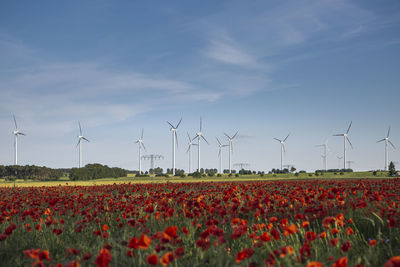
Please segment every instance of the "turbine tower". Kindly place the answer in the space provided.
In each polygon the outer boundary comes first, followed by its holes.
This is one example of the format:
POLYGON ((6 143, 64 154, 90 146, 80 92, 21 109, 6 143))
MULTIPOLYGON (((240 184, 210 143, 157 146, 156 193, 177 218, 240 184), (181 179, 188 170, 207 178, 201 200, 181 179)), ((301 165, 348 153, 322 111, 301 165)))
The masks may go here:
POLYGON ((13 117, 15 125, 15 130, 13 131, 14 137, 14 147, 15 151, 14 158, 14 165, 18 165, 18 135, 22 135, 25 136, 27 135, 23 133, 18 130, 17 124, 14 114, 13 117))
POLYGON ((218 157, 219 155, 219 173, 222 174, 222 156, 221 152, 223 147, 226 147, 230 145, 222 145, 218 138, 216 138, 219 145, 219 152, 218 157))
POLYGON ((202 119, 200 116, 200 129, 198 133, 196 133, 196 135, 192 140, 192 141, 196 139, 197 137, 198 141, 198 145, 197 143, 198 149, 198 171, 200 174, 200 145, 201 141, 200 143, 201 138, 205 140, 204 141, 208 144, 209 144, 205 137, 203 136, 202 129, 202 119))
POLYGON ((182 120, 182 117, 176 126, 175 126, 169 122, 167 120, 167 122, 171 127, 170 129, 172 133, 172 174, 175 175, 175 143, 176 141, 176 146, 178 146, 177 127, 178 128, 182 120))
POLYGON ((343 163, 343 167, 345 171, 346 168, 346 140, 347 140, 353 150, 353 147, 348 137, 348 134, 352 125, 352 122, 350 122, 349 126, 346 132, 347 133, 340 134, 336 134, 332 136, 343 136, 344 138, 344 146, 343 163))
POLYGON ((274 139, 278 141, 279 143, 280 141, 281 147, 281 159, 280 168, 282 172, 283 169, 283 155, 285 151, 285 145, 284 147, 285 142, 289 136, 291 134, 289 133, 286 137, 286 138, 282 140, 275 138, 274 139))
POLYGON ((191 156, 192 156, 191 148, 194 144, 195 147, 197 145, 193 143, 191 138, 190 137, 189 133, 187 133, 188 140, 189 140, 188 144, 188 148, 186 152, 189 156, 189 166, 188 173, 191 173, 192 165, 192 160, 191 156))
POLYGON ((229 172, 231 175, 232 171, 232 164, 231 155, 233 152, 233 146, 232 142, 235 137, 237 136, 238 132, 238 131, 231 137, 225 133, 224 133, 227 138, 228 138, 229 144, 229 172))
POLYGON ((134 142, 138 144, 139 162, 139 175, 142 174, 142 170, 141 159, 142 159, 141 154, 141 148, 143 147, 144 150, 146 150, 145 146, 143 142, 143 137, 144 129, 142 129, 142 133, 140 138, 134 142))
POLYGON ((389 126, 386 138, 380 139, 382 140, 377 141, 377 143, 382 142, 384 141, 385 143, 385 169, 383 170, 387 171, 388 169, 388 142, 395 150, 396 148, 393 144, 389 139, 389 136, 391 127, 389 126))
POLYGON ((90 141, 84 137, 82 133, 82 130, 80 122, 78 121, 79 126, 80 134, 78 137, 79 141, 78 139, 77 148, 79 145, 79 168, 83 167, 82 166, 82 140, 84 140, 88 142, 90 141))
POLYGON ((318 145, 315 146, 318 147, 324 147, 324 155, 322 155, 322 157, 324 160, 324 167, 326 172, 327 170, 327 156, 328 150, 327 139, 324 144, 318 145))

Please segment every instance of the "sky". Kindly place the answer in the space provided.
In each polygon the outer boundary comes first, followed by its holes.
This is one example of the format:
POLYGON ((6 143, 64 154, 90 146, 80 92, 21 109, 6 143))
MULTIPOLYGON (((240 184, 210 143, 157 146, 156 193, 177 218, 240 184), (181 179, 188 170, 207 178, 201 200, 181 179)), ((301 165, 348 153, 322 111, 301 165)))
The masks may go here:
MULTIPOLYGON (((232 163, 249 163, 249 169, 265 171, 280 167, 280 144, 272 138, 283 139, 290 133, 285 146, 284 165, 293 165, 299 170, 323 169, 322 148, 314 146, 328 141, 328 168, 339 168, 339 157, 343 156, 343 138, 331 135, 345 132, 352 121, 349 137, 354 149, 348 148, 347 155, 354 170, 384 169, 384 144, 375 142, 385 137, 391 124, 390 140, 400 148, 399 104, 400 100, 400 1, 320 1, 104 1, 0 1, 0 165, 13 164, 14 144, 14 113, 20 130, 28 135, 18 138, 18 164, 47 166, 55 168, 69 168, 78 166, 77 136, 79 132, 78 121, 82 123, 83 135, 91 141, 83 143, 83 162, 104 164, 134 170, 138 170, 138 149, 135 143, 144 128, 145 154, 157 154, 165 156, 155 164, 165 169, 171 167, 171 133, 167 120, 174 124, 183 119, 178 129, 177 168, 188 170, 187 133, 193 138, 198 131, 200 116, 203 122, 203 133, 209 144, 201 143, 201 168, 218 168, 218 149, 216 137, 226 144, 225 132, 229 135, 239 132, 233 143, 232 163)), ((400 151, 389 148, 389 160, 400 163, 400 151)), ((224 169, 228 169, 228 149, 222 151, 224 169)), ((193 147, 193 168, 197 168, 197 148, 193 147)), ((149 169, 149 161, 143 161, 143 169, 149 169)))

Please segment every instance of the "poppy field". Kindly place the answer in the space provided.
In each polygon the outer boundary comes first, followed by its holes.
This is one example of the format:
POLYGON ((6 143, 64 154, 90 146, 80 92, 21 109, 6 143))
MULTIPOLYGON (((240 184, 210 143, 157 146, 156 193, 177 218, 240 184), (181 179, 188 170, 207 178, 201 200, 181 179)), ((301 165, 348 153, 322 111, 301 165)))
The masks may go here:
POLYGON ((87 186, 65 186, 0 188, 0 266, 200 266, 386 266, 400 266, 400 179, 360 179, 356 180, 302 180, 280 181, 137 184, 122 184, 87 186))

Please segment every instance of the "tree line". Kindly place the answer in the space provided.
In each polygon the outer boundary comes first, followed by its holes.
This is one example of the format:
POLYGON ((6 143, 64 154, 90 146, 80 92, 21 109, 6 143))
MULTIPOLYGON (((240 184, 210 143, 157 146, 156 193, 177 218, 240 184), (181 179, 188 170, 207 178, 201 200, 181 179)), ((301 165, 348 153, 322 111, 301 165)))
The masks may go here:
POLYGON ((116 167, 111 168, 106 165, 96 164, 88 164, 84 167, 80 168, 72 168, 69 174, 70 181, 71 180, 90 180, 102 178, 113 178, 126 177, 127 175, 127 170, 126 170, 116 167))
POLYGON ((32 165, 21 166, 17 165, 10 165, 8 166, 0 165, 0 178, 7 180, 12 181, 16 179, 23 179, 27 180, 28 179, 44 181, 56 180, 64 175, 62 170, 53 169, 45 167, 38 166, 32 165))

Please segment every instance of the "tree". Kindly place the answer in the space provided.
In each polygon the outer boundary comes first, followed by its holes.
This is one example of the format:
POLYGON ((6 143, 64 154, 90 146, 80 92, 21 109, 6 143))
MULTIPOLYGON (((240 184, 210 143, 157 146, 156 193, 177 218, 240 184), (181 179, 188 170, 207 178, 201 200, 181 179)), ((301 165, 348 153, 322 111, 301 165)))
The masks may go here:
POLYGON ((389 176, 395 176, 396 172, 395 166, 393 162, 391 161, 389 165, 389 176))
POLYGON ((296 169, 293 165, 290 170, 290 172, 295 172, 296 170, 296 169))

